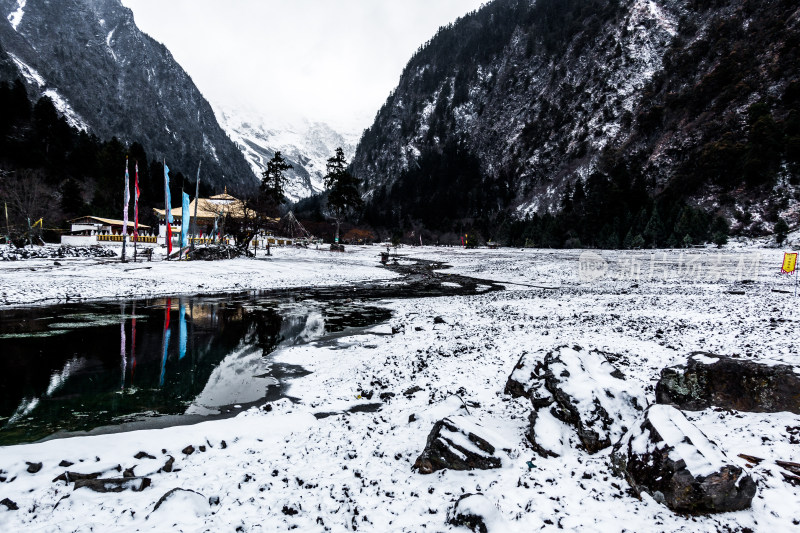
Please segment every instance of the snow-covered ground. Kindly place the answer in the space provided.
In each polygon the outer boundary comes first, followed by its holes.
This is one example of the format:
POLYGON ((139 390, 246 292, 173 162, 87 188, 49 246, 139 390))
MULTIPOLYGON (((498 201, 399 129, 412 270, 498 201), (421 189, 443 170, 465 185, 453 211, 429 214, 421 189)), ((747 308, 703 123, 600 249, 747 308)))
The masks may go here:
POLYGON ((232 292, 314 286, 330 286, 355 283, 371 280, 396 278, 395 274, 380 266, 377 249, 360 253, 338 254, 316 249, 286 248, 274 247, 270 258, 260 250, 257 259, 239 259, 227 261, 200 261, 192 262, 155 260, 151 262, 125 263, 112 259, 88 259, 84 258, 42 259, 19 261, 0 261, 0 305, 17 305, 98 299, 145 297, 164 295, 232 292))
MULTIPOLYGON (((304 366, 313 373, 293 380, 290 393, 299 403, 283 400, 229 419, 185 427, 66 439, 0 449, 0 499, 10 498, 20 509, 10 512, 0 503, 0 531, 274 531, 295 528, 301 531, 457 531, 446 522, 446 512, 463 493, 482 493, 498 507, 491 531, 571 530, 576 531, 791 531, 800 525, 800 489, 784 482, 771 460, 800 461, 800 416, 788 413, 754 414, 713 409, 686 414, 738 465, 740 452, 768 459, 750 471, 759 488, 750 510, 709 516, 681 517, 645 495, 641 501, 632 496, 625 481, 612 475, 607 449, 591 456, 577 449, 562 457, 543 459, 533 452, 525 439, 531 402, 503 394, 505 383, 520 355, 565 345, 599 349, 612 355, 623 374, 653 402, 653 388, 662 368, 685 360, 690 351, 699 350, 800 364, 797 300, 791 294, 793 279, 779 275, 782 253, 772 249, 704 249, 685 252, 606 252, 405 248, 401 254, 451 263, 450 272, 506 282, 513 290, 468 296, 386 301, 395 314, 389 323, 361 333, 286 347, 275 354, 275 361, 304 366), (464 415, 476 420, 503 442, 500 469, 467 472, 441 471, 425 476, 411 470, 435 421, 450 415, 464 415), (101 494, 53 480, 66 470, 118 478, 128 467, 153 481, 144 491, 101 494), (160 497, 175 487, 196 492, 181 492, 154 511, 160 497), (352 408, 382 401, 377 412, 349 412, 352 408), (175 459, 172 472, 159 471, 171 456, 175 459), (27 462, 43 464, 39 472, 29 474, 27 462), (181 451, 190 444, 196 450, 188 456, 181 451), (140 450, 155 458, 133 458, 140 450)), ((369 274, 378 248, 366 247, 337 256, 286 259, 285 281, 334 277, 347 270, 369 274)), ((186 290, 215 290, 224 284, 225 271, 239 280, 256 260, 225 263, 155 265, 147 281, 165 273, 188 280, 186 290)), ((128 276, 141 280, 142 272, 101 264, 98 272, 114 274, 114 284, 135 289, 128 276)), ((93 277, 74 265, 60 280, 84 283, 93 277)), ((41 274, 9 272, 3 264, 0 279, 20 281, 41 274)), ((29 291, 9 293, 22 303, 29 291)))

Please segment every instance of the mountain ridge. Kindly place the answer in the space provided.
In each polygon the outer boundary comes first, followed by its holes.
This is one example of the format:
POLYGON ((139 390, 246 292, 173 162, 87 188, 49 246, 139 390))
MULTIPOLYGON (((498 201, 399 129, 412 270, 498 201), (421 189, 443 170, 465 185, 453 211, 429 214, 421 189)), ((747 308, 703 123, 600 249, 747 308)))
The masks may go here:
POLYGON ((786 0, 708 1, 678 0, 496 0, 444 27, 410 59, 397 85, 358 144, 352 170, 366 182, 367 218, 374 224, 400 227, 421 226, 452 228, 464 221, 511 216, 516 219, 562 211, 576 188, 585 189, 599 180, 618 188, 643 190, 651 199, 647 206, 632 203, 619 226, 636 226, 637 210, 646 206, 647 218, 662 198, 676 212, 685 201, 725 216, 737 231, 762 234, 780 217, 797 215, 797 171, 791 148, 798 140, 797 111, 792 64, 797 64, 800 17, 799 7, 786 0), (774 137, 774 150, 762 150, 765 137, 774 137))
POLYGON ((0 75, 8 82, 18 75, 24 79, 30 92, 51 97, 59 110, 72 125, 89 130, 100 138, 117 137, 127 143, 138 141, 154 156, 167 159, 171 167, 191 175, 202 158, 204 173, 201 179, 220 188, 224 185, 236 190, 253 191, 257 183, 255 176, 242 155, 220 126, 209 103, 165 47, 137 28, 131 9, 123 6, 119 0, 64 0, 56 3, 45 0, 0 0, 0 44, 4 53, 0 54, 0 75))

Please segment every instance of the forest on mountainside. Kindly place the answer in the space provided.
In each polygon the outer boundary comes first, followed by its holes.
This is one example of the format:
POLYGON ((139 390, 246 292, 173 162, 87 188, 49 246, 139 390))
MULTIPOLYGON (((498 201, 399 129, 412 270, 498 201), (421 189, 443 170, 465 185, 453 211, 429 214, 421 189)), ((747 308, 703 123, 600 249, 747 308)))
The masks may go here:
POLYGON ((411 58, 400 80, 360 142, 352 170, 366 184, 363 222, 380 232, 458 242, 464 233, 514 245, 611 247, 674 246, 724 240, 724 235, 761 236, 799 225, 800 195, 800 6, 789 0, 661 0, 645 5, 635 0, 537 0, 497 0, 443 28, 411 58))
MULTIPOLYGON (((139 208, 140 223, 153 226, 157 223, 152 208, 164 208, 163 162, 149 159, 140 143, 134 142, 127 146, 116 138, 101 140, 91 134, 73 127, 59 114, 50 98, 44 96, 32 102, 23 83, 19 79, 12 84, 0 81, 0 199, 7 207, 11 234, 24 233, 30 224, 42 217, 45 240, 57 242, 58 230, 67 229, 67 220, 86 215, 123 219, 123 189, 126 155, 128 159, 131 193, 131 221, 133 216, 133 187, 137 163, 140 189, 139 208)), ((194 182, 187 179, 180 169, 170 167, 171 198, 172 206, 180 206, 181 187, 194 196, 194 182)), ((201 178, 201 195, 213 194, 201 178)))

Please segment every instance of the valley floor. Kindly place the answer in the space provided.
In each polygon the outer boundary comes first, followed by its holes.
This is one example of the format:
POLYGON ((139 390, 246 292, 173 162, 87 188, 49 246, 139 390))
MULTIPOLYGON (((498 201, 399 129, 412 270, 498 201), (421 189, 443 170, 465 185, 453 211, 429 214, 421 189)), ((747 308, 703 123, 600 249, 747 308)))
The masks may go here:
MULTIPOLYGON (((697 350, 800 365, 796 343, 800 336, 798 301, 791 293, 793 279, 779 275, 782 253, 772 249, 747 248, 677 251, 606 252, 404 248, 399 255, 446 262, 451 272, 504 283, 509 290, 476 295, 384 301, 394 314, 389 323, 350 335, 280 349, 273 361, 304 366, 312 374, 293 380, 290 393, 297 401, 282 400, 231 419, 165 429, 82 437, 0 448, 0 499, 9 498, 20 508, 12 512, 0 503, 0 531, 275 531, 456 531, 446 521, 447 511, 462 493, 483 493, 497 506, 490 531, 572 530, 577 531, 791 531, 800 525, 800 488, 784 483, 771 459, 800 462, 800 447, 790 442, 800 426, 800 415, 743 413, 713 409, 685 413, 738 465, 740 453, 769 459, 750 471, 759 488, 750 510, 708 516, 680 517, 646 495, 640 500, 630 494, 626 481, 611 474, 608 449, 591 456, 577 449, 560 458, 539 458, 526 442, 530 402, 503 394, 505 383, 520 355, 573 344, 615 354, 615 362, 632 386, 654 401, 653 389, 662 368, 685 361, 688 354, 697 350), (425 476, 411 470, 435 421, 457 414, 470 416, 494 433, 502 448, 502 468, 464 472, 444 470, 425 476), (144 491, 101 494, 53 480, 66 470, 115 477, 126 468, 153 481, 144 491), (175 488, 189 489, 157 508, 161 496, 175 488), (43 463, 40 472, 28 473, 29 463, 43 463), (388 392, 377 412, 367 408, 388 392), (162 468, 171 456, 175 459, 171 473, 162 468), (344 412, 361 405, 365 412, 344 412)), ((389 279, 393 275, 377 265, 378 247, 367 247, 336 256, 290 251, 271 260, 283 270, 250 272, 255 261, 155 266, 149 271, 126 271, 117 264, 83 269, 78 262, 43 273, 0 267, 3 304, 22 304, 59 298, 73 290, 87 296, 91 279, 102 275, 112 279, 94 297, 160 294, 160 290, 214 292, 233 280, 245 289, 267 284, 355 283, 363 279, 389 279)))

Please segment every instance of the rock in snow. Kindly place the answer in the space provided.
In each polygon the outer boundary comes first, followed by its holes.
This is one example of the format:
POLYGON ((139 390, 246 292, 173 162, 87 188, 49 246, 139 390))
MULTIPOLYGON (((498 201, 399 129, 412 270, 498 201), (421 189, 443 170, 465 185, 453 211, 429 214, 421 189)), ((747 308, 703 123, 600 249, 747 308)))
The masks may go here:
POLYGON ((147 477, 128 477, 130 478, 82 479, 75 480, 74 485, 74 490, 81 488, 87 488, 95 492, 103 493, 116 492, 121 492, 125 490, 130 490, 134 492, 140 492, 151 485, 151 479, 147 477))
POLYGON ((789 411, 800 415, 800 368, 787 365, 771 365, 700 352, 695 352, 689 357, 686 365, 663 369, 656 390, 657 403, 674 404, 682 409, 700 410, 713 406, 751 412, 768 412, 789 411))
POLYGON ((541 353, 523 356, 509 379, 505 390, 513 395, 523 389, 532 402, 535 411, 530 415, 531 424, 528 437, 537 452, 544 456, 557 456, 568 442, 571 431, 565 424, 574 428, 583 447, 590 453, 594 453, 613 444, 624 434, 646 405, 642 392, 625 380, 623 375, 597 350, 588 351, 576 346, 558 348, 541 357, 541 353))
POLYGON ((544 385, 544 372, 545 366, 543 360, 524 353, 520 358, 506 384, 505 392, 513 397, 529 397, 536 407, 541 407, 549 405, 552 401, 552 396, 547 390, 544 385))
POLYGON ((448 513, 448 523, 452 525, 465 527, 470 530, 477 533, 486 533, 491 530, 498 530, 491 526, 501 521, 498 511, 492 502, 482 494, 463 494, 455 503, 448 513))
POLYGON ((637 493, 645 492, 674 511, 692 513, 719 512, 741 510, 749 507, 756 491, 756 485, 752 478, 727 458, 725 454, 677 409, 666 405, 653 405, 647 409, 635 426, 616 444, 612 453, 612 462, 616 471, 624 476, 637 493))
POLYGON ((179 488, 174 488, 163 495, 157 502, 154 507, 153 512, 165 513, 169 516, 187 517, 192 516, 204 516, 210 513, 210 502, 206 497, 196 491, 179 488))
POLYGON ((496 446, 491 443, 489 439, 495 440, 492 435, 481 426, 467 417, 461 416, 453 416, 437 421, 428 437, 426 445, 423 451, 414 463, 413 468, 423 474, 429 474, 441 469, 464 470, 499 468, 501 464, 501 459, 495 455, 496 446))

